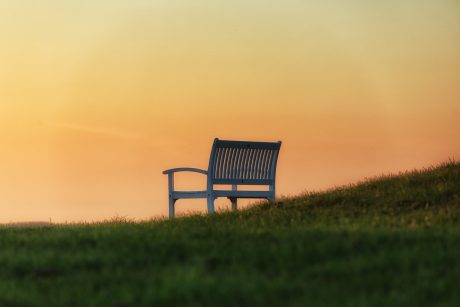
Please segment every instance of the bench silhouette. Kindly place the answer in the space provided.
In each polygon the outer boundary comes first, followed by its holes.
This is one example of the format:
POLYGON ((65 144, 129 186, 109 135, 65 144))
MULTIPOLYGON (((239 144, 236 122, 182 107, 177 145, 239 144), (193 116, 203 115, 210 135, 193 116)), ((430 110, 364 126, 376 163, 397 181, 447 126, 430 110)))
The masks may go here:
POLYGON ((208 171, 195 168, 175 168, 163 171, 163 174, 168 174, 169 202, 169 217, 174 219, 175 213, 175 202, 180 199, 187 199, 206 198, 208 213, 214 213, 214 200, 219 197, 225 197, 230 199, 233 211, 237 209, 237 198, 255 198, 275 200, 275 184, 276 170, 279 151, 281 146, 281 142, 256 142, 240 141, 220 140, 216 138, 213 144, 210 157, 208 171), (204 191, 175 191, 174 186, 174 174, 178 172, 196 172, 207 176, 207 189, 204 191), (239 185, 267 185, 269 190, 245 191, 238 190, 239 185), (232 185, 232 190, 217 190, 213 188, 215 184, 220 185, 232 185))

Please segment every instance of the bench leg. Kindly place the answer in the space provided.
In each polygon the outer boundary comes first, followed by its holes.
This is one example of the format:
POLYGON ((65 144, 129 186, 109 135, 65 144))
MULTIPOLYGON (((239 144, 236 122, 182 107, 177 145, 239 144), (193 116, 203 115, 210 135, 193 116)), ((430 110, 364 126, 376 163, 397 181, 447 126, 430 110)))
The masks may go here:
POLYGON ((230 198, 231 203, 232 207, 232 211, 233 209, 234 211, 238 209, 237 206, 237 198, 230 198))
POLYGON ((275 200, 275 187, 274 185, 270 185, 269 188, 270 193, 271 191, 272 197, 271 197, 267 199, 271 202, 274 202, 275 200))
POLYGON ((169 218, 172 219, 175 217, 175 204, 176 200, 171 197, 173 196, 170 196, 169 199, 169 218))
POLYGON ((173 196, 174 190, 174 173, 170 173, 169 175, 168 173, 168 181, 169 199, 169 218, 172 219, 175 217, 175 206, 176 198, 175 200, 173 196))
POLYGON ((214 207, 214 197, 211 195, 207 197, 207 205, 208 213, 210 214, 215 212, 214 207))

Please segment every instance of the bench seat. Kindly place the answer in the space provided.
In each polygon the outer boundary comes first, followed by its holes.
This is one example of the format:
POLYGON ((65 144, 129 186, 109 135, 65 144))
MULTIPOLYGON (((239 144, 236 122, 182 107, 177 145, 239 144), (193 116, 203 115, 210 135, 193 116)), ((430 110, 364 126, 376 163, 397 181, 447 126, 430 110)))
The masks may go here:
POLYGON ((174 191, 174 198, 179 199, 188 199, 203 198, 207 198, 207 191, 174 191))

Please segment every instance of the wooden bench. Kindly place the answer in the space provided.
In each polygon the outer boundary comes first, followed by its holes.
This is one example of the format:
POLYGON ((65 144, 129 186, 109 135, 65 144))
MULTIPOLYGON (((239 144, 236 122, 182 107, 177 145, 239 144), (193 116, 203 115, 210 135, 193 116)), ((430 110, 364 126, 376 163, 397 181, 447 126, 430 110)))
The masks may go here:
POLYGON ((258 198, 271 200, 275 200, 275 182, 277 162, 279 151, 281 146, 281 142, 258 142, 238 141, 220 140, 216 138, 213 144, 210 157, 208 171, 195 168, 176 168, 167 170, 162 173, 168 175, 169 197, 169 217, 174 219, 175 211, 175 202, 179 199, 187 199, 206 198, 208 213, 214 213, 214 200, 219 197, 225 197, 231 200, 233 210, 237 210, 237 198, 258 198), (207 176, 207 189, 204 191, 176 191, 174 188, 174 174, 177 172, 196 172, 207 176), (268 186, 268 190, 244 191, 237 190, 239 185, 263 185, 268 186), (232 185, 232 190, 216 190, 213 185, 232 185))

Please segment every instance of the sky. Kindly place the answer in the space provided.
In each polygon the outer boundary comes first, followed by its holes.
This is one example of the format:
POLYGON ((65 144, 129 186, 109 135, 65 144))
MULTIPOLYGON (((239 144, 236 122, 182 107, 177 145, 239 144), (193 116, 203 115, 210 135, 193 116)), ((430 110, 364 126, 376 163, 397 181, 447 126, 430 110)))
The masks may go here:
MULTIPOLYGON (((171 167, 186 166, 206 168, 213 138, 264 141, 283 141, 277 173, 278 196, 288 196, 352 183, 370 177, 428 166, 460 156, 460 4, 458 0, 395 0, 385 1, 345 0, 310 1, 292 0, 238 0, 232 1, 186 0, 48 0, 34 1, 0 0, 0 211, 0 223, 27 221, 76 222, 105 220, 117 216, 140 220, 167 214, 167 179, 160 171, 171 167)), ((205 177, 181 174, 177 179, 179 188, 204 189, 205 177)), ((204 199, 177 202, 178 213, 206 210, 204 199)), ((224 200, 218 203, 222 210, 230 206, 224 200)))

